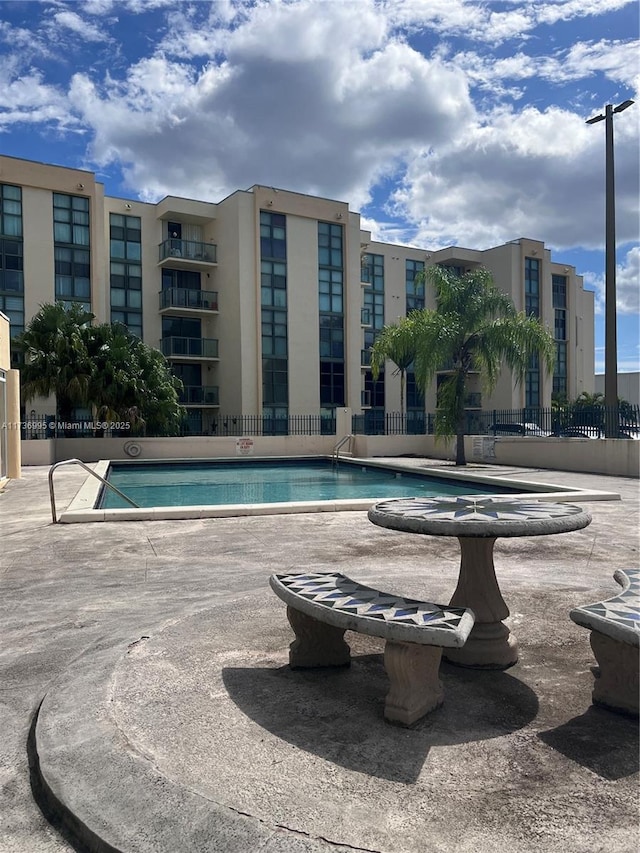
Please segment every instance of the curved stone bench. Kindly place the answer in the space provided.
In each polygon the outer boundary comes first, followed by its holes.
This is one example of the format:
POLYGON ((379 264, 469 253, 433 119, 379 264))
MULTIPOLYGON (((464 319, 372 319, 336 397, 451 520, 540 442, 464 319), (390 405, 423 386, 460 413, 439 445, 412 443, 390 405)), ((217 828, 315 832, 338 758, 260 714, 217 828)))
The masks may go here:
POLYGON ((438 673, 443 647, 458 648, 463 646, 473 626, 475 618, 471 610, 400 597, 362 585, 339 573, 306 573, 274 574, 269 579, 273 590, 287 605, 287 615, 296 638, 290 645, 289 661, 292 668, 304 668, 348 666, 350 662, 350 648, 343 638, 345 630, 349 630, 385 639, 384 664, 391 683, 386 699, 384 714, 387 720, 409 726, 443 702, 443 692, 438 673))
POLYGON ((599 671, 596 675, 592 697, 594 703, 613 710, 638 715, 639 711, 640 627, 640 569, 616 570, 613 577, 624 588, 618 595, 604 601, 579 607, 570 611, 570 618, 577 624, 591 630, 590 640, 591 646, 599 666, 599 671))

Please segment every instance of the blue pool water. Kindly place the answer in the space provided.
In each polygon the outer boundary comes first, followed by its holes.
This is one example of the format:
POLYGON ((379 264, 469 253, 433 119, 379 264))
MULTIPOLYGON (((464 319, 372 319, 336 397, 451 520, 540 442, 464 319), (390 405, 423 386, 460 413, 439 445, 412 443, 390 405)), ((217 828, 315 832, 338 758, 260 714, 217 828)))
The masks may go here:
MULTIPOLYGON (((149 507, 256 504, 283 502, 324 501, 358 499, 362 500, 417 496, 492 494, 514 494, 523 492, 521 485, 512 488, 453 480, 343 462, 336 469, 328 459, 298 461, 292 460, 265 461, 189 462, 111 463, 108 474, 108 480, 141 507, 149 507)), ((123 508, 129 505, 108 489, 103 489, 98 508, 123 508)))

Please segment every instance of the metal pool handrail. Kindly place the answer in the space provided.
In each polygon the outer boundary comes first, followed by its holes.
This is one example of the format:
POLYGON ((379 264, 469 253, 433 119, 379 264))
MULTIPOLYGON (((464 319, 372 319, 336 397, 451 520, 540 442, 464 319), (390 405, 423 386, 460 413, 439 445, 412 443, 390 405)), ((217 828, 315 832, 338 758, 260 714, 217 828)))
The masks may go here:
POLYGON ((139 505, 125 495, 116 487, 94 471, 79 459, 74 458, 66 460, 63 460, 53 464, 50 469, 48 475, 48 479, 51 505, 53 524, 58 523, 56 509, 53 482, 53 474, 56 469, 63 465, 74 464, 78 464, 86 471, 100 481, 101 483, 109 488, 128 503, 135 508, 140 508, 139 505))
POLYGON ((353 434, 348 434, 343 437, 333 448, 332 461, 333 466, 337 466, 339 461, 339 452, 343 445, 347 443, 350 444, 354 437, 353 434))

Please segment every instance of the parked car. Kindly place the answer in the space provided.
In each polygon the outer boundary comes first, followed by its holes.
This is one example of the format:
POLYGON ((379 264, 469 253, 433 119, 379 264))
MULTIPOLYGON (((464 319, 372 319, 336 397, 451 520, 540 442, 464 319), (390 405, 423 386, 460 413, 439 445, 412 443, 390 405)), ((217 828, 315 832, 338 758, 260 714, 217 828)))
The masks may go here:
POLYGON ((529 436, 546 437, 550 434, 544 431, 536 423, 494 423, 489 428, 489 433, 493 435, 512 435, 529 436))
POLYGON ((593 426, 570 426, 553 433, 552 435, 558 437, 573 437, 595 439, 602 438, 603 434, 600 428, 593 426))

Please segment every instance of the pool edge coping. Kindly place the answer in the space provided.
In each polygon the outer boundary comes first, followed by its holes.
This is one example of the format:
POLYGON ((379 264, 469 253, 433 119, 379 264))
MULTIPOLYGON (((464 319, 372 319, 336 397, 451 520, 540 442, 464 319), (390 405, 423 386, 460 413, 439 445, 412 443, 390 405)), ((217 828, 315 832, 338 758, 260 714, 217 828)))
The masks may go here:
MULTIPOLYGON (((319 512, 366 511, 382 498, 292 502, 283 502, 260 504, 196 505, 185 507, 152 507, 109 509, 95 509, 95 504, 104 485, 89 474, 86 479, 66 509, 62 511, 57 519, 58 523, 84 523, 114 521, 146 521, 200 519, 319 512)), ((513 499, 521 499, 566 502, 577 500, 621 500, 621 495, 611 492, 574 488, 570 490, 554 484, 544 484, 526 480, 501 478, 494 475, 436 469, 425 470, 371 459, 350 457, 342 459, 341 463, 366 465, 370 467, 378 467, 427 478, 431 475, 446 479, 457 480, 463 472, 465 479, 485 484, 518 485, 527 486, 529 491, 508 496, 513 499), (534 490, 532 495, 531 487, 538 487, 541 491, 534 490)), ((151 459, 144 462, 225 462, 238 461, 237 457, 223 457, 219 459, 151 459)), ((127 465, 128 460, 99 460, 94 467, 95 473, 104 478, 112 461, 123 462, 127 465)), ((252 459, 277 461, 314 458, 330 460, 329 456, 318 455, 311 457, 251 457, 252 459)))

